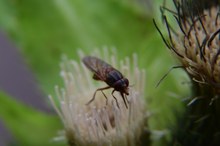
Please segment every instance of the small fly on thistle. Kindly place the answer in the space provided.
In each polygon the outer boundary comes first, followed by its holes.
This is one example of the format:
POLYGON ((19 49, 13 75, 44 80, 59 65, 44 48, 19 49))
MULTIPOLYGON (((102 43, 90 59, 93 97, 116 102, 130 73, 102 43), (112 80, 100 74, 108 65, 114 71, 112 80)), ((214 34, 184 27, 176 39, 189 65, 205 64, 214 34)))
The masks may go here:
POLYGON ((117 100, 113 93, 116 91, 118 91, 123 99, 123 100, 125 104, 126 108, 128 108, 126 101, 128 102, 126 95, 129 95, 128 89, 129 83, 128 79, 123 76, 121 72, 114 68, 110 65, 102 60, 98 58, 90 56, 87 56, 82 59, 82 60, 85 65, 88 69, 94 73, 93 78, 93 79, 101 81, 103 81, 108 85, 107 87, 99 88, 96 90, 94 94, 92 99, 87 103, 87 105, 91 103, 95 98, 96 92, 100 90, 106 99, 106 105, 108 100, 106 95, 104 94, 103 90, 109 89, 110 88, 114 88, 112 92, 111 93, 114 98, 116 101, 117 106, 119 107, 118 101, 117 100))

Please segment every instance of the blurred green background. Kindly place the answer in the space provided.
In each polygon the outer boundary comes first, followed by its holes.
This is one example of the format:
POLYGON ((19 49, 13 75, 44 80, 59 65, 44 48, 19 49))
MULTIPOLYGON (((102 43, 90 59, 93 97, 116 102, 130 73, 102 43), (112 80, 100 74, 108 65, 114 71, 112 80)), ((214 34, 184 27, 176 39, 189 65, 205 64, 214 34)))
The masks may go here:
MULTIPOLYGON (((48 102, 49 109, 51 107, 46 95, 54 93, 54 85, 62 85, 62 81, 59 75, 59 65, 62 54, 66 54, 69 58, 79 60, 77 52, 79 48, 87 53, 91 53, 93 49, 106 47, 110 48, 115 47, 120 58, 137 53, 139 57, 139 65, 146 70, 147 74, 146 83, 146 100, 150 114, 149 121, 149 127, 152 132, 152 145, 158 146, 165 145, 170 139, 170 130, 175 128, 175 115, 181 113, 181 100, 187 96, 187 86, 182 83, 188 78, 180 69, 172 71, 159 87, 155 88, 156 85, 161 78, 169 69, 178 63, 172 56, 166 48, 153 23, 153 17, 162 29, 159 7, 164 2, 161 0, 141 0, 59 0, 0 0, 0 31, 6 33, 10 40, 19 50, 23 58, 37 80, 36 83, 41 90, 45 98, 42 102, 48 102)), ((12 134, 14 139, 11 145, 22 146, 37 146, 41 145, 52 146, 61 146, 66 144, 63 142, 52 142, 51 139, 56 136, 58 131, 62 129, 62 124, 57 115, 42 111, 18 101, 15 97, 10 97, 8 93, 0 89, 0 117, 4 124, 12 134)))

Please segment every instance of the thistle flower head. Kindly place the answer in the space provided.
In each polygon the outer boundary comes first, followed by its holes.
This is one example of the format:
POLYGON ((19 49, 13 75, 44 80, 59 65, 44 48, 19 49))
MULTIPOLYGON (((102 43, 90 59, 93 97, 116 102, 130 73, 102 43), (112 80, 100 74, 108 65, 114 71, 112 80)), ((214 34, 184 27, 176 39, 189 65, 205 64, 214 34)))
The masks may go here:
MULTIPOLYGON (((105 82, 95 81, 92 78, 92 73, 86 68, 82 62, 79 63, 73 60, 64 60, 61 65, 61 75, 64 81, 64 88, 62 89, 56 87, 55 91, 58 98, 59 105, 55 104, 56 99, 50 96, 50 98, 65 127, 66 138, 70 146, 74 145, 81 146, 129 146, 137 146, 141 135, 143 133, 146 120, 146 106, 144 100, 145 74, 144 70, 140 70, 137 66, 137 57, 135 54, 132 59, 128 58, 118 63, 115 55, 110 56, 108 50, 105 48, 103 55, 98 51, 92 55, 103 59, 122 72, 130 81, 132 85, 129 89, 129 96, 127 96, 129 103, 128 110, 125 106, 120 94, 115 93, 119 106, 119 108, 111 94, 111 89, 103 91, 108 99, 108 103, 106 105, 106 100, 103 94, 99 92, 97 92, 95 100, 88 105, 85 104, 92 98, 94 93, 98 88, 106 86, 105 82)), ((85 55, 80 51, 79 53, 81 58, 85 55)))
POLYGON ((178 25, 178 28, 174 28, 168 23, 167 16, 163 15, 169 36, 169 40, 167 40, 162 36, 168 48, 173 51, 180 61, 183 67, 187 72, 192 80, 197 83, 201 86, 207 85, 211 87, 215 92, 219 92, 220 78, 220 48, 219 50, 220 40, 219 35, 220 29, 219 6, 214 6, 208 9, 204 9, 198 8, 191 2, 174 0, 176 11, 168 10, 174 17, 178 25))
POLYGON ((209 0, 173 0, 176 10, 171 10, 167 8, 161 10, 167 30, 169 39, 165 39, 156 25, 166 45, 180 61, 184 69, 188 74, 192 81, 192 99, 184 100, 186 102, 190 101, 187 105, 187 110, 182 114, 178 114, 177 122, 179 127, 176 128, 173 132, 173 143, 180 145, 219 145, 220 143, 218 134, 220 129, 215 126, 219 125, 220 118, 219 117, 220 110, 219 106, 220 100, 219 96, 220 90, 220 33, 219 0, 207 1, 209 0), (171 13, 177 23, 177 29, 170 25, 170 19, 164 15, 166 10, 171 13))

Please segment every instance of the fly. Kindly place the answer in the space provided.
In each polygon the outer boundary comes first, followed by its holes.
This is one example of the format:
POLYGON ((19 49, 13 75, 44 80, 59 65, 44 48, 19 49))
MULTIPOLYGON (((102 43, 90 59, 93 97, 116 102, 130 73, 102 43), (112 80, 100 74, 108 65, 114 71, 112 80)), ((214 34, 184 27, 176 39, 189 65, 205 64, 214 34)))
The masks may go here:
POLYGON ((100 90, 106 99, 106 105, 108 100, 106 95, 104 94, 103 90, 108 90, 106 89, 114 88, 111 94, 115 100, 118 107, 119 107, 118 101, 117 100, 113 93, 117 90, 120 94, 125 104, 126 108, 128 108, 126 101, 128 102, 126 95, 129 95, 128 87, 129 85, 129 80, 123 76, 121 72, 114 68, 110 65, 104 61, 96 57, 91 56, 87 56, 82 59, 82 60, 85 65, 88 69, 94 73, 93 75, 93 79, 100 81, 104 81, 108 86, 101 88, 99 88, 94 92, 93 97, 87 104, 87 105, 91 103, 91 102, 95 100, 96 92, 100 90))

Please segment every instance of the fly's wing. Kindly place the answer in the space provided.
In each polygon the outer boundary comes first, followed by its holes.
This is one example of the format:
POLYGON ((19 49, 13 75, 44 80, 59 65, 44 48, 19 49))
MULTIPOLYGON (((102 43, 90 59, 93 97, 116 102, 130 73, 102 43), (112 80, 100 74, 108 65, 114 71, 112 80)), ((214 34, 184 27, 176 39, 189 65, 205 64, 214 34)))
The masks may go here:
POLYGON ((82 60, 85 65, 88 69, 94 73, 94 74, 93 78, 97 80, 107 81, 106 80, 106 74, 112 70, 114 70, 114 68, 110 65, 102 60, 98 58, 90 56, 87 56, 82 59, 82 60))

